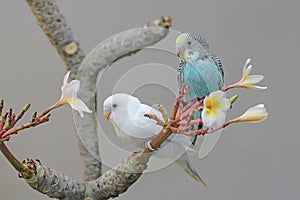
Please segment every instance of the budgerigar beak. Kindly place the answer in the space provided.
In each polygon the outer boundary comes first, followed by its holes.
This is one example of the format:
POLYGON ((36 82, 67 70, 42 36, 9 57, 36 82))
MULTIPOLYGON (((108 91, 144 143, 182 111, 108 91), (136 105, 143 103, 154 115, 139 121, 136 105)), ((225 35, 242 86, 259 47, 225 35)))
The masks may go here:
POLYGON ((106 118, 108 120, 111 113, 112 112, 104 112, 103 116, 104 114, 104 118, 106 118))
POLYGON ((176 44, 176 54, 179 58, 183 58, 184 57, 184 53, 185 49, 184 49, 183 45, 179 44, 176 44))
POLYGON ((104 111, 103 115, 105 119, 109 120, 109 115, 110 117, 111 111, 108 109, 104 109, 104 111))

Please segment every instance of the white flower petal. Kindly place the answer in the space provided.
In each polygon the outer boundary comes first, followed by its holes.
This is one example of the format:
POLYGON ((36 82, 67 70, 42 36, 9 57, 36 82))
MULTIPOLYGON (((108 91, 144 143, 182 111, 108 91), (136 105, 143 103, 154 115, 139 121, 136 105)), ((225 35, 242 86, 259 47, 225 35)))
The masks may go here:
POLYGON ((245 64, 245 66, 247 66, 251 63, 251 59, 249 58, 247 58, 245 64))
POLYGON ((217 90, 219 91, 215 91, 210 94, 208 98, 211 99, 211 103, 214 104, 219 104, 219 102, 222 102, 225 98, 223 97, 225 93, 223 91, 217 90))
POLYGON ((219 109, 225 111, 227 111, 230 107, 230 101, 222 96, 226 95, 225 94, 225 93, 221 91, 217 91, 212 93, 211 94, 210 98, 212 99, 212 104, 214 108, 215 109, 219 109))
POLYGON ((253 89, 264 90, 268 88, 265 86, 254 86, 256 85, 252 86, 255 88, 253 89))
POLYGON ((243 69, 243 75, 241 80, 237 83, 236 82, 236 87, 243 87, 249 89, 255 89, 262 90, 267 88, 268 87, 257 86, 253 84, 255 84, 263 80, 264 76, 262 75, 249 75, 252 70, 252 65, 250 63, 251 60, 249 59, 247 59, 243 69))
POLYGON ((62 89, 63 90, 62 92, 64 96, 64 99, 73 99, 77 98, 77 93, 79 89, 80 85, 80 82, 78 80, 75 80, 71 81, 71 83, 66 83, 62 89))
POLYGON ((71 103, 69 104, 72 108, 72 109, 78 112, 81 118, 85 117, 84 116, 84 115, 83 111, 79 109, 75 106, 73 106, 75 105, 71 103))
POLYGON ((225 98, 224 98, 220 100, 221 106, 221 110, 226 111, 230 109, 231 104, 229 100, 225 98))
POLYGON ((77 94, 78 91, 80 87, 80 81, 78 80, 72 80, 70 83, 71 86, 72 84, 72 91, 73 89, 76 94, 77 94))
POLYGON ((246 72, 246 70, 251 61, 251 60, 252 59, 248 58, 245 63, 243 69, 243 77, 246 72))
POLYGON ((266 109, 263 104, 259 104, 259 105, 249 108, 243 115, 237 118, 239 122, 259 122, 263 121, 267 118, 268 114, 266 110, 266 109))
POLYGON ((92 112, 85 104, 82 100, 77 97, 77 93, 80 87, 80 81, 78 80, 72 80, 69 84, 68 81, 67 83, 70 72, 70 70, 64 77, 63 83, 64 82, 63 86, 61 88, 62 95, 59 101, 62 104, 68 104, 72 107, 71 108, 79 112, 80 116, 83 117, 83 112, 91 113, 92 112))
POLYGON ((91 113, 92 112, 81 99, 78 98, 70 100, 69 104, 72 108, 73 109, 79 112, 80 116, 83 117, 83 115, 84 117, 83 112, 91 113))
POLYGON ((224 96, 225 92, 218 90, 219 91, 215 91, 210 94, 211 98, 213 95, 215 97, 219 97, 220 98, 224 96))
POLYGON ((67 82, 70 74, 70 71, 68 71, 65 75, 63 80, 63 84, 64 86, 67 82))
POLYGON ((217 128, 218 127, 222 125, 223 123, 224 125, 225 119, 225 112, 221 111, 217 111, 219 112, 216 114, 215 123, 217 128))
POLYGON ((244 78, 248 78, 248 76, 251 72, 252 70, 252 65, 249 65, 246 69, 244 75, 243 73, 244 78))
POLYGON ((207 114, 204 110, 202 113, 202 117, 203 125, 206 127, 210 127, 214 124, 215 120, 215 116, 213 115, 207 115, 207 114))
POLYGON ((202 114, 202 118, 204 126, 212 128, 213 126, 216 127, 216 124, 220 126, 224 123, 225 119, 225 111, 227 111, 230 107, 230 101, 224 97, 225 93, 222 91, 216 91, 214 92, 213 92, 207 96, 206 97, 204 101, 204 108, 202 114))
POLYGON ((259 104, 254 107, 263 108, 264 108, 264 104, 259 104))
POLYGON ((255 84, 263 80, 264 76, 262 75, 250 75, 252 76, 248 76, 248 78, 243 82, 246 83, 251 84, 255 84))
POLYGON ((248 89, 251 89, 264 90, 268 88, 265 86, 260 86, 249 84, 241 84, 240 86, 248 89))

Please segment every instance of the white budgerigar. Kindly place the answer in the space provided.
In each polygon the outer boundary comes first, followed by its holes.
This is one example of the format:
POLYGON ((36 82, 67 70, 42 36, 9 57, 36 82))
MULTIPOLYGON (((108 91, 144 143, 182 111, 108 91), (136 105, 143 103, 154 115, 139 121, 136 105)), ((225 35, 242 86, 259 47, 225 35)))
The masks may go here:
MULTIPOLYGON (((146 143, 154 138, 163 129, 155 121, 144 116, 146 114, 153 114, 162 119, 161 113, 155 109, 147 105, 141 103, 138 98, 123 93, 119 93, 111 96, 106 99, 103 104, 104 113, 104 117, 112 123, 117 135, 125 141, 139 147, 144 148, 146 143)), ((155 156, 161 158, 168 158, 175 159, 177 164, 181 167, 194 179, 206 187, 205 183, 192 166, 185 151, 190 150, 191 140, 189 136, 174 134, 163 143, 161 148, 153 153, 155 156)))

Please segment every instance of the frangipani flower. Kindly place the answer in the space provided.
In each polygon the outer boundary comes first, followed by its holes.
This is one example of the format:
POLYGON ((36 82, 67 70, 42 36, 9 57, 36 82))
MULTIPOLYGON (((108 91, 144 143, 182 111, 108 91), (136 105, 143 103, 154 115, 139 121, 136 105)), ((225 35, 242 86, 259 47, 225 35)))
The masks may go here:
POLYGON ((224 123, 225 119, 225 113, 230 107, 230 101, 224 97, 225 92, 219 91, 215 91, 205 97, 204 102, 204 108, 202 112, 202 117, 203 125, 207 127, 218 126, 222 125, 224 123))
POLYGON ((250 64, 251 60, 252 59, 248 58, 245 63, 243 70, 243 75, 241 80, 237 83, 237 87, 243 87, 249 89, 254 89, 263 90, 268 88, 266 87, 265 87, 254 85, 255 84, 259 82, 264 79, 263 75, 249 75, 252 70, 252 65, 250 64))
POLYGON ((80 81, 76 80, 73 80, 69 83, 67 82, 69 77, 70 72, 69 70, 65 76, 64 75, 63 85, 61 88, 62 95, 58 103, 61 104, 68 104, 70 105, 72 109, 77 110, 81 117, 85 116, 84 115, 83 112, 91 113, 92 112, 85 104, 82 100, 77 97, 77 93, 79 89, 80 85, 80 81))
POLYGON ((261 122, 265 120, 267 118, 268 114, 266 111, 266 109, 263 104, 258 104, 260 105, 257 105, 248 109, 244 114, 237 118, 231 121, 238 122, 261 122))

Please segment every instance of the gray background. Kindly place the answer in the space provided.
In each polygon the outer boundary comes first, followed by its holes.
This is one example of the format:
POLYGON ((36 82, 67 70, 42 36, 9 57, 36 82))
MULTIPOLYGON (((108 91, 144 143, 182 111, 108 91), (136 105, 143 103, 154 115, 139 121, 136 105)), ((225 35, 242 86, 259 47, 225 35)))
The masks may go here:
MULTIPOLYGON (((181 199, 185 198, 194 199, 299 199, 299 153, 298 142, 300 137, 297 128, 298 113, 299 59, 300 30, 299 23, 300 16, 299 11, 300 3, 295 0, 257 0, 241 1, 235 0, 187 1, 161 1, 157 0, 147 1, 88 1, 71 0, 57 2, 85 51, 89 51, 97 44, 115 33, 139 26, 150 20, 166 14, 174 18, 173 29, 184 32, 190 31, 202 34, 209 42, 213 51, 219 55, 224 64, 227 84, 240 78, 242 65, 247 57, 251 57, 254 65, 254 74, 264 74, 266 79, 261 84, 270 87, 265 92, 239 90, 240 97, 229 117, 237 116, 250 106, 264 102, 269 110, 269 119, 262 124, 240 124, 226 128, 223 135, 212 153, 205 159, 200 161, 195 157, 191 158, 193 163, 209 186, 206 190, 185 174, 175 165, 155 172, 146 174, 124 194, 118 199, 181 199)), ((9 0, 0 6, 0 58, 1 62, 0 83, 1 98, 5 98, 6 106, 19 110, 28 102, 33 103, 30 111, 41 110, 59 99, 62 78, 65 71, 63 63, 38 26, 25 1, 9 0)), ((82 169, 77 148, 76 138, 70 108, 66 107, 54 111, 50 123, 23 132, 11 140, 8 145, 20 159, 28 157, 41 159, 43 163, 80 180, 82 169)), ((21 180, 17 178, 17 174, 4 158, 0 155, 0 191, 1 199, 49 199, 30 188, 21 180)), ((169 98, 159 95, 154 101, 173 103, 169 98)), ((128 65, 139 57, 138 55, 127 59, 128 65)), ((107 88, 99 98, 103 100, 109 93, 107 88)), ((110 127, 109 122, 103 122, 106 127, 110 127)), ((176 57, 172 56, 173 62, 177 62, 176 57)), ((107 156, 110 152, 101 152, 107 156)), ((151 98, 155 97, 154 89, 151 98)))

